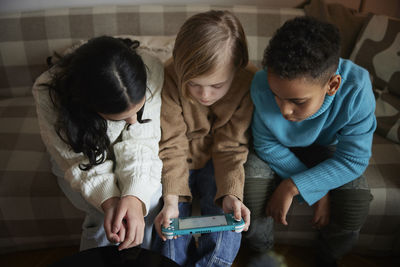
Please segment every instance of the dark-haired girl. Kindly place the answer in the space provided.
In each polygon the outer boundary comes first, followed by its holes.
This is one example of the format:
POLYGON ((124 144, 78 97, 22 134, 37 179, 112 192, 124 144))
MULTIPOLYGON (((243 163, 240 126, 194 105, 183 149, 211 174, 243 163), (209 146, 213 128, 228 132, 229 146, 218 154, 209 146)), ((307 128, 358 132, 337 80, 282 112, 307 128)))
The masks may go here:
POLYGON ((117 243, 120 249, 128 248, 143 243, 144 248, 150 246, 152 224, 161 193, 161 173, 162 163, 158 156, 158 143, 160 139, 160 93, 163 82, 163 67, 160 61, 140 50, 138 41, 103 36, 92 39, 63 56, 53 67, 38 78, 33 87, 33 93, 36 101, 38 117, 42 138, 52 158, 53 173, 58 177, 58 182, 62 190, 76 207, 86 212, 80 250, 117 243))

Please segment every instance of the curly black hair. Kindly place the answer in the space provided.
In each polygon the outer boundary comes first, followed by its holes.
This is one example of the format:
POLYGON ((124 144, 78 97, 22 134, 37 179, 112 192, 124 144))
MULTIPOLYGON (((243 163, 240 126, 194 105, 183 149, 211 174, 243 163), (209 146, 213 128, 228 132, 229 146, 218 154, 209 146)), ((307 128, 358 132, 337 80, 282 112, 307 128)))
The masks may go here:
MULTIPOLYGON (((107 121, 97 113, 115 114, 125 111, 133 104, 139 103, 145 96, 147 88, 147 78, 146 67, 140 56, 134 50, 139 46, 139 42, 105 36, 101 36, 92 39, 78 48, 73 52, 63 57, 55 64, 56 70, 51 69, 52 79, 48 84, 41 84, 49 89, 51 99, 58 113, 57 123, 55 126, 55 130, 60 138, 71 147, 74 152, 78 153, 82 152, 88 159, 89 163, 80 165, 81 170, 89 170, 92 166, 100 164, 106 159, 106 154, 109 150, 110 141, 107 134, 107 121)), ((141 120, 143 108, 138 112, 138 123, 145 122, 141 120)))
POLYGON ((278 29, 265 50, 262 64, 264 68, 285 79, 291 80, 300 77, 305 77, 325 83, 336 70, 339 62, 340 44, 340 36, 338 28, 331 24, 319 21, 311 17, 303 16, 286 21, 282 27, 278 29))

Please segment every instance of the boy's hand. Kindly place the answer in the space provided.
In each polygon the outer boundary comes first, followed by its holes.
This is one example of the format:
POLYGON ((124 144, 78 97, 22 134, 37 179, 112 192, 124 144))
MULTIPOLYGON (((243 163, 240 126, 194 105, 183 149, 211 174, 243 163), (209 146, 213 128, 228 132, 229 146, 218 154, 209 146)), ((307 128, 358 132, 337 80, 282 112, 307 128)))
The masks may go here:
POLYGON ((234 216, 236 220, 240 221, 243 216, 245 223, 245 225, 243 231, 247 231, 249 227, 250 223, 250 210, 236 197, 232 195, 225 195, 222 202, 222 207, 225 213, 229 213, 233 212, 234 216))
POLYGON ((118 243, 125 238, 125 227, 123 226, 118 233, 113 233, 112 229, 112 225, 113 219, 115 216, 119 201, 119 197, 113 197, 108 199, 101 204, 101 206, 104 212, 104 227, 106 234, 107 239, 111 242, 114 243, 118 243))
MULTIPOLYGON (((173 218, 177 218, 179 215, 179 211, 178 206, 179 196, 175 195, 167 195, 163 197, 164 201, 164 205, 162 209, 159 214, 155 217, 154 223, 156 231, 160 237, 163 241, 166 241, 166 237, 162 234, 161 227, 162 224, 166 229, 170 224, 170 219, 173 218)), ((174 240, 178 237, 174 236, 174 240)))
POLYGON ((272 195, 269 201, 267 206, 266 211, 267 216, 270 216, 277 222, 287 225, 286 216, 289 209, 293 200, 293 197, 300 193, 299 192, 296 186, 293 182, 292 179, 288 178, 283 180, 279 185, 272 195))
POLYGON ((329 197, 329 193, 327 193, 327 194, 313 205, 314 209, 314 216, 312 220, 312 223, 315 228, 319 229, 325 226, 329 223, 330 217, 330 210, 329 197))
POLYGON ((121 232, 125 232, 125 237, 120 239, 119 242, 121 242, 118 249, 120 250, 133 247, 138 245, 143 242, 145 223, 144 221, 143 206, 144 205, 137 197, 133 196, 124 196, 119 201, 117 210, 115 214, 112 226, 112 232, 115 234, 121 232))

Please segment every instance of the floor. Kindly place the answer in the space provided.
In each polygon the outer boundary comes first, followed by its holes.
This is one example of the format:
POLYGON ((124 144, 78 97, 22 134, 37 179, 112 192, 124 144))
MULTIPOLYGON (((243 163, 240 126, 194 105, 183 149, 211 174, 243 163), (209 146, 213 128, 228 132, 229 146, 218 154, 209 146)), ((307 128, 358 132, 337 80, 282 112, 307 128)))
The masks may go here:
MULTIPOLYGON (((300 247, 284 245, 276 245, 274 250, 276 254, 281 256, 286 264, 281 266, 282 267, 286 266, 289 267, 310 267, 314 266, 314 254, 313 249, 305 247, 300 247)), ((368 257, 364 255, 363 256, 353 253, 344 257, 339 263, 339 267, 400 267, 400 255, 397 257, 368 257)), ((245 267, 250 257, 250 251, 245 249, 246 248, 241 248, 235 262, 231 267, 245 267)))
MULTIPOLYGON (((0 266, 5 267, 43 267, 55 262, 64 257, 69 256, 77 252, 78 248, 76 247, 64 247, 62 248, 55 248, 51 249, 12 253, 4 255, 0 255, 0 266)), ((283 257, 287 267, 313 267, 313 251, 309 248, 281 245, 276 245, 275 252, 283 257)), ((345 257, 339 264, 340 267, 400 267, 400 257, 371 257, 361 256, 353 253, 345 257)), ((241 248, 239 254, 232 267, 245 267, 248 262, 251 253, 245 248, 241 248)))

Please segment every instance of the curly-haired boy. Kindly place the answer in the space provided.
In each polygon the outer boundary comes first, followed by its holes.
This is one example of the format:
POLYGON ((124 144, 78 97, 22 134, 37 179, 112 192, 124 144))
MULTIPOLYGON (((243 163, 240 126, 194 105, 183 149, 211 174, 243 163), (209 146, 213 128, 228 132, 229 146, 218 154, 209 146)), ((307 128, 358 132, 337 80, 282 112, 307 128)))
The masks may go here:
POLYGON ((273 221, 287 225, 286 216, 295 196, 314 207, 313 226, 319 230, 320 236, 318 244, 317 266, 336 266, 336 261, 351 249, 358 239, 360 229, 365 221, 372 197, 365 179, 362 175, 369 163, 373 134, 376 127, 376 120, 374 115, 375 101, 368 72, 350 61, 339 58, 340 46, 340 36, 336 27, 309 17, 299 17, 288 21, 276 32, 265 51, 262 70, 255 75, 252 83, 251 94, 255 109, 253 117, 252 128, 255 153, 251 154, 246 165, 245 203, 252 212, 252 224, 246 238, 250 246, 259 251, 266 251, 273 246, 273 221), (260 190, 264 190, 264 194, 257 194, 260 190))

